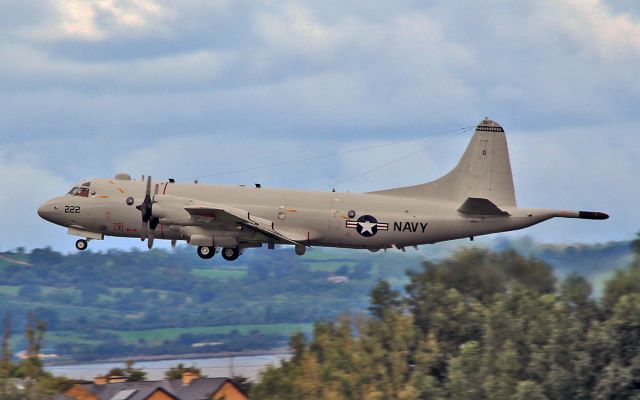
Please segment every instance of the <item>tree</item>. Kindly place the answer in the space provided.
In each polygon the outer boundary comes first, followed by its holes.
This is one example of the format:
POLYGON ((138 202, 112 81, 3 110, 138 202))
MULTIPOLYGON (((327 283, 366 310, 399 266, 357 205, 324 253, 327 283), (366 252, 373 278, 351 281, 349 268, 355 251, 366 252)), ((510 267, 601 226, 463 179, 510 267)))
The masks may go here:
POLYGON ((478 342, 471 341, 462 345, 459 353, 456 357, 452 357, 449 362, 448 379, 445 387, 450 399, 459 400, 467 400, 482 399, 484 396, 483 385, 484 377, 482 374, 482 367, 483 363, 482 356, 482 349, 478 342))
POLYGON ((605 323, 606 334, 609 338, 610 350, 615 360, 625 367, 631 365, 632 360, 640 353, 640 293, 626 295, 621 297, 612 310, 613 314, 605 323))
POLYGON ((291 337, 289 341, 289 348, 292 353, 292 361, 295 363, 299 361, 302 357, 306 349, 306 339, 304 333, 300 332, 295 332, 291 337))
POLYGON ((512 398, 514 400, 548 400, 544 393, 540 385, 533 381, 528 380, 519 382, 517 386, 516 391, 512 398))
POLYGON ((611 311, 621 297, 628 294, 640 293, 640 263, 636 263, 625 269, 616 270, 614 277, 606 282, 603 297, 603 304, 607 310, 611 311))
POLYGON ((300 334, 292 339, 293 357, 279 368, 269 368, 251 393, 254 399, 401 399, 405 400, 446 398, 523 400, 598 399, 637 399, 640 388, 640 266, 637 262, 618 272, 607 284, 606 297, 601 302, 591 298, 591 287, 587 280, 575 274, 568 275, 557 290, 553 288, 554 279, 545 263, 509 252, 493 253, 482 250, 459 252, 452 258, 436 263, 425 263, 422 271, 411 273, 404 299, 385 282, 378 282, 371 292, 371 314, 348 324, 344 317, 336 322, 317 323, 308 345, 300 334), (409 305, 410 314, 402 313, 401 303, 409 305))
POLYGON ((187 367, 180 363, 165 372, 165 379, 170 380, 181 379, 183 374, 188 372, 193 373, 200 375, 202 370, 194 366, 187 367))
POLYGON ((119 367, 113 367, 115 368, 110 369, 107 374, 108 377, 126 377, 125 370, 119 367))
POLYGON ((43 373, 42 364, 39 357, 46 328, 46 324, 44 321, 37 319, 36 315, 32 312, 29 312, 27 319, 27 325, 25 331, 25 338, 27 342, 26 359, 22 360, 20 364, 20 371, 27 377, 33 378, 43 373))
POLYGON ((54 251, 49 247, 42 249, 34 249, 29 256, 29 260, 32 264, 37 265, 42 265, 51 266, 58 265, 63 262, 64 256, 58 252, 54 251))
POLYGON ((12 322, 11 312, 6 312, 4 318, 3 324, 2 347, 2 352, 0 360, 0 375, 4 376, 8 376, 11 369, 11 365, 12 355, 9 342, 11 338, 12 332, 11 326, 12 322))
POLYGON ((635 391, 632 386, 633 378, 630 369, 622 366, 617 362, 611 362, 604 370, 599 379, 593 395, 594 399, 631 399, 635 391))
POLYGON ((518 380, 519 374, 522 367, 516 347, 511 340, 507 340, 499 351, 493 367, 491 370, 485 369, 486 381, 482 384, 488 398, 499 400, 509 400, 514 393, 516 384, 518 380))
POLYGON ((575 273, 570 273, 562 282, 560 293, 561 297, 574 305, 579 307, 583 306, 589 302, 589 296, 591 295, 592 289, 591 284, 583 277, 575 273))
POLYGON ((127 376, 127 380, 130 382, 139 381, 144 381, 146 377, 146 372, 143 371, 143 369, 134 368, 135 361, 131 360, 126 360, 126 366, 124 370, 125 376, 127 376))
POLYGON ((387 280, 380 280, 373 288, 370 292, 370 299, 371 304, 368 309, 376 318, 383 319, 385 312, 394 311, 403 303, 399 300, 400 294, 398 291, 392 289, 387 280))
POLYGON ((631 243, 631 247, 637 257, 640 257, 640 233, 639 231, 636 235, 636 237, 631 243))
POLYGON ((143 381, 146 379, 146 373, 143 369, 139 368, 134 368, 135 361, 131 360, 126 360, 124 368, 117 367, 110 369, 106 375, 112 377, 116 376, 121 377, 125 377, 128 382, 143 381))

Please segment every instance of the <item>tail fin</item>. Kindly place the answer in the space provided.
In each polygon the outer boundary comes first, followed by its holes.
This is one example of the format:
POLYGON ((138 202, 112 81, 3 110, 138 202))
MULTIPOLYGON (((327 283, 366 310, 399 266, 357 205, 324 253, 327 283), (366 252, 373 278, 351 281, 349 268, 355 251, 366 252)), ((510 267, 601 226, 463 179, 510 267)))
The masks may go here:
POLYGON ((515 193, 506 138, 503 128, 492 120, 484 119, 477 127, 473 136, 463 156, 455 168, 443 177, 432 182, 418 185, 372 192, 378 194, 396 196, 424 198, 432 198, 438 200, 455 202, 461 205, 468 197, 487 199, 499 206, 516 207, 515 193))

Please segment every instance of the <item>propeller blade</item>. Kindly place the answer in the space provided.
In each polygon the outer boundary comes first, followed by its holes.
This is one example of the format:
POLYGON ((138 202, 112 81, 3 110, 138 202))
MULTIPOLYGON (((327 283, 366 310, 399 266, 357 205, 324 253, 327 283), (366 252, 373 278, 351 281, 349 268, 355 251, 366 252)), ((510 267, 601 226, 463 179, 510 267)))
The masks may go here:
POLYGON ((149 237, 148 235, 147 245, 148 249, 152 249, 154 241, 154 237, 153 230, 151 231, 149 231, 149 237))
POLYGON ((152 210, 151 187, 151 176, 148 176, 147 178, 145 196, 143 202, 139 205, 135 207, 141 211, 142 222, 145 224, 148 223, 152 215, 152 210))
POLYGON ((171 244, 172 248, 175 248, 177 243, 177 240, 173 239, 172 241, 171 239, 171 244))
POLYGON ((148 228, 147 223, 143 222, 142 221, 140 232, 140 237, 141 241, 143 241, 147 238, 148 234, 148 228))
POLYGON ((155 230, 159 222, 159 218, 155 217, 152 216, 149 221, 149 228, 153 231, 155 230))

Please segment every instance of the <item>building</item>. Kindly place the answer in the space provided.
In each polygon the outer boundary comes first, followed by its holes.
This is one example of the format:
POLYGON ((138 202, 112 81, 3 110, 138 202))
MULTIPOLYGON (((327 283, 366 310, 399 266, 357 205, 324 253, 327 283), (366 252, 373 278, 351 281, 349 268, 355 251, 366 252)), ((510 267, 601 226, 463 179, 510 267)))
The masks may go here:
POLYGON ((53 400, 222 400, 248 400, 247 396, 228 378, 204 378, 194 373, 188 372, 182 375, 182 379, 154 381, 126 382, 126 378, 120 377, 96 377, 94 383, 86 384, 77 384, 61 395, 57 396, 53 400))

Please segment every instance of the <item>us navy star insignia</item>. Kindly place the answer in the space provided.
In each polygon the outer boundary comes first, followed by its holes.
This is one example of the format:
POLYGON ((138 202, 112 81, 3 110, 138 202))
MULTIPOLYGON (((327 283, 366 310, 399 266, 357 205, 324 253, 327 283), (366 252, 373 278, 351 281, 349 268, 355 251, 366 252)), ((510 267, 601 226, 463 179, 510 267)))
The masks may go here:
POLYGON ((369 215, 364 215, 355 220, 346 220, 346 227, 356 229, 361 236, 368 237, 374 236, 379 230, 388 230, 388 223, 381 223, 376 221, 378 220, 374 217, 369 215))

